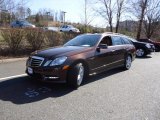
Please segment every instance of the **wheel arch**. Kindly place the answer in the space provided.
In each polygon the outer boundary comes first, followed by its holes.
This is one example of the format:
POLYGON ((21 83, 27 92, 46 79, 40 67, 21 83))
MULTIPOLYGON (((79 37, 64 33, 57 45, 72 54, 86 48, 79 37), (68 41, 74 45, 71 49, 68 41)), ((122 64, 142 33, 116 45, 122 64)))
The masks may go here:
POLYGON ((84 64, 85 69, 87 74, 89 74, 89 72, 90 68, 88 63, 86 63, 88 62, 83 59, 77 59, 77 60, 71 63, 70 66, 71 67, 72 67, 77 64, 80 63, 84 64))
POLYGON ((132 62, 133 60, 133 54, 130 52, 126 52, 125 57, 124 55, 124 60, 129 54, 131 56, 132 62))

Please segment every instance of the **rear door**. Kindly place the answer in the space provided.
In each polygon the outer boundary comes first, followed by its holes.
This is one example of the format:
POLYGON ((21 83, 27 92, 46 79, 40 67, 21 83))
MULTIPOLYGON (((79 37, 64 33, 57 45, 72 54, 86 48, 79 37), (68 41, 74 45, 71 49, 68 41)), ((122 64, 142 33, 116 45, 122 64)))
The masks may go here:
POLYGON ((113 66, 111 67, 114 67, 124 64, 124 60, 126 52, 126 45, 124 43, 122 38, 118 36, 113 36, 111 37, 113 46, 114 53, 113 51, 114 55, 113 53, 113 58, 114 64, 112 64, 113 66))

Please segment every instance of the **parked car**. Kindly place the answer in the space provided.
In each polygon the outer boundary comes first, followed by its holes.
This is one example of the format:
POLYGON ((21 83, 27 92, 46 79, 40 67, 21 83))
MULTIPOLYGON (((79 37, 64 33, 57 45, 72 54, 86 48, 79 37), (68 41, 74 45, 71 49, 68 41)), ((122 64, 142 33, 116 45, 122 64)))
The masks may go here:
POLYGON ((59 31, 58 27, 44 27, 42 28, 46 31, 50 30, 48 31, 58 32, 59 31))
POLYGON ((136 56, 139 57, 143 57, 149 54, 150 54, 155 51, 155 46, 153 44, 144 42, 140 42, 134 39, 130 39, 131 41, 134 45, 136 49, 136 56))
POLYGON ((28 27, 35 28, 35 25, 32 24, 27 21, 15 20, 17 21, 13 21, 11 24, 11 27, 14 28, 24 28, 28 27))
POLYGON ((154 45, 155 47, 155 51, 158 52, 160 51, 160 42, 157 42, 150 39, 139 39, 138 41, 150 43, 154 45))
POLYGON ((130 38, 124 37, 123 36, 112 33, 105 33, 101 34, 86 34, 80 35, 67 42, 67 43, 62 46, 58 47, 50 48, 43 50, 37 51, 31 54, 31 55, 28 59, 26 65, 26 73, 33 78, 38 78, 42 80, 42 81, 46 81, 63 83, 67 83, 72 86, 77 88, 78 87, 79 87, 84 80, 88 75, 95 74, 114 68, 118 67, 122 67, 126 70, 130 69, 132 61, 135 59, 136 54, 136 50, 134 46, 130 41, 130 38))
POLYGON ((79 29, 76 28, 71 25, 62 25, 59 30, 61 32, 74 32, 79 33, 80 32, 79 29))

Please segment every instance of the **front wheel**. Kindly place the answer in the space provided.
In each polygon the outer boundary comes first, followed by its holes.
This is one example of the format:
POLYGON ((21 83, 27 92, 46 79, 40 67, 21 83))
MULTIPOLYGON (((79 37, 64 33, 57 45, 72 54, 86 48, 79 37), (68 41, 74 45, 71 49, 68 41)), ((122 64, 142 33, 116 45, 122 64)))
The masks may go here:
POLYGON ((128 55, 125 59, 124 69, 127 70, 131 69, 130 68, 132 63, 132 59, 130 55, 128 55))
POLYGON ((83 63, 79 63, 75 65, 69 70, 67 82, 68 82, 68 84, 75 88, 77 88, 81 85, 83 81, 85 76, 85 71, 86 73, 85 68, 85 67, 83 63))
POLYGON ((146 55, 145 50, 141 48, 138 48, 136 51, 136 56, 138 57, 142 57, 146 55))

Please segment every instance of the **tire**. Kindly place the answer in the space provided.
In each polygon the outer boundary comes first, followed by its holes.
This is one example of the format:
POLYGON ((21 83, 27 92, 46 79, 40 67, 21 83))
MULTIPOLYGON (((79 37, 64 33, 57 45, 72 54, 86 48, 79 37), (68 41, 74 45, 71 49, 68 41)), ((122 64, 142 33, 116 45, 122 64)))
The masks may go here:
POLYGON ((132 62, 132 58, 131 55, 127 55, 125 59, 124 68, 123 66, 124 70, 129 70, 131 67, 132 62))
POLYGON ((68 75, 67 81, 68 85, 72 87, 77 89, 82 83, 83 82, 87 72, 86 73, 86 69, 83 63, 79 62, 81 63, 78 63, 72 66, 73 67, 69 70, 68 75))
POLYGON ((144 49, 142 48, 138 48, 136 51, 136 56, 138 57, 142 57, 146 56, 146 53, 144 49))

